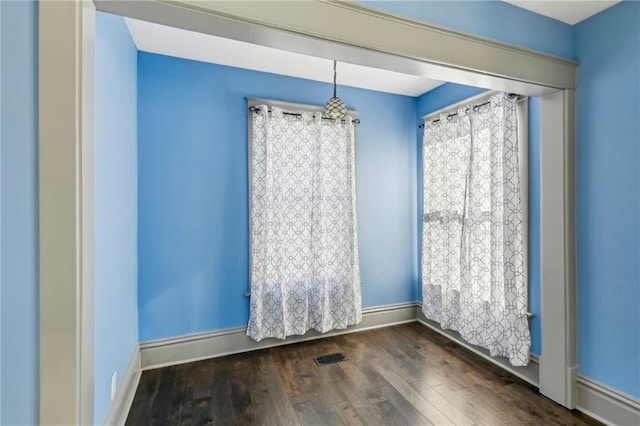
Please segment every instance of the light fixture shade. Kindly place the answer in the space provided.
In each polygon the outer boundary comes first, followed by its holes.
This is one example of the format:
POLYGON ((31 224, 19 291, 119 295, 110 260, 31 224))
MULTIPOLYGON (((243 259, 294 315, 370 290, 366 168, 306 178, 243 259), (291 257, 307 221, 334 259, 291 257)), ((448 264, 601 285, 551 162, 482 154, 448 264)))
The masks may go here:
POLYGON ((337 63, 334 59, 333 64, 333 96, 326 104, 323 110, 323 116, 327 118, 334 119, 342 119, 346 117, 347 110, 345 105, 343 101, 337 97, 337 63))
POLYGON ((346 111, 347 113, 346 107, 344 103, 340 98, 336 97, 332 97, 327 103, 324 108, 323 112, 323 116, 332 119, 342 119, 346 117, 346 111))

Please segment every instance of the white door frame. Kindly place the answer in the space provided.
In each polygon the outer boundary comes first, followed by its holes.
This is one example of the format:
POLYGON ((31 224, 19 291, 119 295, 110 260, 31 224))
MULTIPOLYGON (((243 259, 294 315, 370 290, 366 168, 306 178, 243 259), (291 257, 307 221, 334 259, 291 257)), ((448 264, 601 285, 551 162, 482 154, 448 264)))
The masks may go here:
POLYGON ((93 290, 94 286, 93 197, 93 105, 95 8, 108 12, 296 52, 486 88, 541 97, 542 138, 541 147, 542 356, 540 362, 540 391, 568 408, 575 408, 576 345, 575 340, 575 74, 576 62, 416 21, 349 2, 320 0, 304 2, 222 2, 143 0, 139 1, 79 0, 72 2, 39 2, 39 124, 40 296, 40 424, 91 424, 93 420, 93 290))
POLYGON ((90 1, 39 1, 39 142, 39 298, 40 302, 39 339, 39 415, 41 424, 93 424, 93 352, 94 320, 93 301, 94 279, 94 251, 93 247, 94 211, 93 139, 94 103, 93 83, 94 71, 95 7, 90 1))

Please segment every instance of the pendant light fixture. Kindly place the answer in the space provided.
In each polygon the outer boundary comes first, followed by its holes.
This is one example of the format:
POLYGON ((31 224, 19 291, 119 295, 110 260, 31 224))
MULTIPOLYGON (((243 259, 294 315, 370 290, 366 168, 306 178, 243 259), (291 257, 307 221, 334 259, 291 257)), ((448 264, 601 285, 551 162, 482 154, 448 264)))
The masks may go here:
POLYGON ((323 116, 327 118, 334 119, 342 119, 346 117, 346 107, 344 103, 341 99, 337 97, 337 88, 336 81, 337 75, 336 66, 336 62, 334 59, 333 64, 334 73, 333 82, 333 96, 326 104, 323 111, 323 116))

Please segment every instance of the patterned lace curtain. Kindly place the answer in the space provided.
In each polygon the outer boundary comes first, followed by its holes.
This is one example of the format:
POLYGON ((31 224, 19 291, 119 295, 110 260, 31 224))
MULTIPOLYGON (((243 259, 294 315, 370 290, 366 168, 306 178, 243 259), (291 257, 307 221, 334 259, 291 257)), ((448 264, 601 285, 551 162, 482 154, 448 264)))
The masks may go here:
POLYGON ((423 311, 426 317, 440 323, 443 328, 457 330, 466 341, 488 349, 492 356, 506 356, 514 366, 527 365, 529 361, 530 339, 527 316, 527 298, 521 205, 517 128, 516 99, 509 99, 507 94, 493 95, 486 105, 469 105, 459 108, 455 115, 442 114, 437 121, 426 122, 423 139, 424 207, 422 253, 423 311))
POLYGON ((341 329, 361 321, 361 298, 357 240, 355 166, 355 127, 350 117, 343 121, 322 120, 319 114, 304 112, 295 115, 285 114, 280 108, 261 105, 252 118, 250 238, 251 248, 251 290, 250 313, 247 335, 257 341, 267 337, 284 338, 290 335, 302 335, 312 328, 322 333, 334 329, 341 329))

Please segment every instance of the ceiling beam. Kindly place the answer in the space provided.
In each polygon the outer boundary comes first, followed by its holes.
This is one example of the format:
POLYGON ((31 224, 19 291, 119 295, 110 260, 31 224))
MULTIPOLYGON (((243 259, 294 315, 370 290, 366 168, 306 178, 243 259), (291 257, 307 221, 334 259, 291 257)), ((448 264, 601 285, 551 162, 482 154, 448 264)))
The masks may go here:
POLYGON ((541 95, 549 92, 544 88, 557 89, 574 88, 576 62, 555 56, 402 17, 350 2, 317 0, 296 2, 280 1, 181 1, 147 0, 131 1, 99 0, 94 3, 99 10, 189 30, 299 53, 445 81, 529 95, 541 95))

